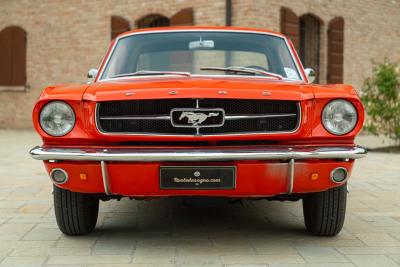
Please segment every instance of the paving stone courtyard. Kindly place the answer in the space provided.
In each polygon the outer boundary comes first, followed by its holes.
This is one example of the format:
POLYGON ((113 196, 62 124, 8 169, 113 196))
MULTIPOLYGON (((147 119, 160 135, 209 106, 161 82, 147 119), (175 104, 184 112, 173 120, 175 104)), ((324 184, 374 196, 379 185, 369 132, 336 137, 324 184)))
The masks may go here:
POLYGON ((200 202, 184 202, 178 199, 169 199, 146 201, 127 200, 102 202, 97 227, 93 234, 83 237, 67 237, 58 230, 55 220, 52 202, 52 187, 41 162, 30 159, 28 149, 42 142, 33 131, 0 131, 0 266, 116 266, 224 266, 228 267, 241 266, 364 266, 400 266, 400 154, 371 153, 364 159, 358 160, 350 182, 347 216, 343 231, 335 238, 321 238, 308 235, 304 230, 301 202, 277 202, 255 201, 231 204, 221 200, 212 200, 200 202))

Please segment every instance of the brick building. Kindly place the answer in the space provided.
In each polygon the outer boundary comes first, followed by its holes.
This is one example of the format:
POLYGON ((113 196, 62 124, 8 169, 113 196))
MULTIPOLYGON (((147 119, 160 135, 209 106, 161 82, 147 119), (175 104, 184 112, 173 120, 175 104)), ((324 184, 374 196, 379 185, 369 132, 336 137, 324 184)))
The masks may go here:
POLYGON ((340 82, 348 83, 360 88, 365 77, 371 73, 371 60, 379 61, 386 57, 395 61, 400 61, 400 0, 231 0, 147 0, 73 0, 69 1, 55 0, 34 1, 30 0, 0 0, 0 128, 31 128, 31 111, 34 103, 43 88, 49 85, 64 83, 81 83, 86 81, 86 74, 88 69, 99 65, 112 36, 126 30, 141 27, 176 25, 228 25, 248 27, 265 28, 286 33, 292 39, 305 65, 310 66, 317 70, 319 83, 340 82))

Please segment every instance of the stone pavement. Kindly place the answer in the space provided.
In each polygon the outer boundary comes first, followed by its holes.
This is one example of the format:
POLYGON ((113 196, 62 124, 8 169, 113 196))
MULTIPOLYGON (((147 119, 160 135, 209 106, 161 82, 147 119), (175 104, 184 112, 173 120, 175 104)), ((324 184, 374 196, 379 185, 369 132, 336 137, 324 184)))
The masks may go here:
POLYGON ((27 154, 29 148, 41 142, 34 132, 0 131, 0 266, 143 266, 295 266, 381 266, 388 267, 400 265, 400 155, 372 153, 365 159, 359 160, 351 178, 347 217, 343 231, 336 238, 317 238, 309 235, 304 231, 301 202, 274 202, 260 201, 246 202, 242 205, 217 201, 186 203, 176 199, 145 201, 133 201, 129 200, 102 202, 97 230, 87 237, 68 237, 61 234, 57 228, 52 207, 51 184, 47 177, 41 162, 31 160, 27 154))

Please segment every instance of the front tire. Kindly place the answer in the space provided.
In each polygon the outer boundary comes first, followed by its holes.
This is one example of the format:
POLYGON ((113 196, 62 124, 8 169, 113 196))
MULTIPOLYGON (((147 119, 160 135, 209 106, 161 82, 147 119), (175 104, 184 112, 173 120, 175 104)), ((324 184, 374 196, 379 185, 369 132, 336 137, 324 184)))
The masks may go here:
POLYGON ((311 234, 319 236, 336 236, 341 230, 344 223, 346 210, 347 192, 347 185, 345 184, 338 187, 332 188, 326 191, 308 194, 307 196, 303 198, 303 207, 304 219, 306 228, 311 234))
POLYGON ((99 204, 99 200, 91 194, 73 192, 54 186, 54 206, 57 225, 62 232, 67 235, 87 235, 93 230, 97 222, 99 204))

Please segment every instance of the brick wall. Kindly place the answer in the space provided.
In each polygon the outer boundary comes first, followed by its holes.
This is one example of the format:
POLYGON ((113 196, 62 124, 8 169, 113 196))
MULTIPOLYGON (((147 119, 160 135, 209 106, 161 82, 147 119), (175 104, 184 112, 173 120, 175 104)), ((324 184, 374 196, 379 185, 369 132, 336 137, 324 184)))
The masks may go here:
MULTIPOLYGON (((135 21, 148 14, 157 13, 170 17, 182 8, 192 7, 194 11, 194 20, 196 25, 225 25, 225 0, 212 1, 202 0, 157 0, 153 1, 125 0, 73 0, 69 1, 51 0, 36 1, 24 0, 0 0, 0 30, 11 25, 21 26, 27 33, 27 84, 30 88, 25 92, 10 92, 0 91, 0 128, 31 128, 31 112, 33 105, 43 88, 49 85, 63 83, 81 83, 86 81, 86 73, 89 68, 97 67, 105 53, 110 39, 110 19, 112 15, 117 15, 131 21, 131 28, 135 27, 135 21)), ((233 0, 233 25, 238 26, 265 28, 280 31, 280 8, 283 6, 291 8, 298 16, 311 12, 323 20, 321 32, 321 82, 325 82, 326 72, 326 28, 330 20, 336 16, 343 16, 345 20, 344 81, 360 88, 363 80, 371 72, 371 60, 380 60, 385 57, 400 61, 400 2, 396 0, 361 0, 357 1, 335 0, 268 0, 233 0)))

